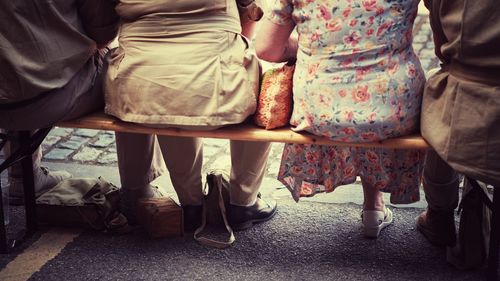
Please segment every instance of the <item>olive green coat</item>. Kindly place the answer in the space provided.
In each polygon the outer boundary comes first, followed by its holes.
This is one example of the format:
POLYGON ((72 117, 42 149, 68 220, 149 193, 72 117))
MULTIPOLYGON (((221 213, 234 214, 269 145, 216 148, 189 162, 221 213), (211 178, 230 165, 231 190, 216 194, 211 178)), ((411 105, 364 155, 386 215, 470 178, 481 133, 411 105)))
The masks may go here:
POLYGON ((497 0, 431 0, 430 5, 430 15, 436 46, 436 51, 443 63, 441 70, 429 78, 425 89, 422 106, 421 125, 422 135, 443 159, 459 172, 491 184, 500 184, 500 25, 500 6, 497 0))

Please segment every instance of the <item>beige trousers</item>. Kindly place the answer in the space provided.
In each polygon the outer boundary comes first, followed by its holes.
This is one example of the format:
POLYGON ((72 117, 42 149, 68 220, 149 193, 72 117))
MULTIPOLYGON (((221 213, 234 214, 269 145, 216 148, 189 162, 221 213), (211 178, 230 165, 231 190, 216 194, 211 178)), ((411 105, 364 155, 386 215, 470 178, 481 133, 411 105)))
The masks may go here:
POLYGON ((455 209, 458 205, 459 191, 459 180, 458 173, 447 164, 433 149, 427 152, 423 176, 423 185, 428 206, 430 208, 437 211, 450 211, 455 209))
MULTIPOLYGON (((40 168, 42 157, 42 151, 41 147, 38 147, 32 155, 33 169, 34 173, 36 170, 40 168)), ((20 162, 17 163, 8 168, 8 175, 9 177, 20 178, 22 177, 22 166, 20 162)), ((6 157, 10 156, 11 152, 16 150, 17 149, 19 145, 17 142, 13 143, 11 142, 4 147, 3 150, 6 157)), ((36 182, 35 185, 36 187, 36 182)))
MULTIPOLYGON (((200 205, 202 201, 202 180, 201 175, 203 159, 203 144, 201 138, 158 136, 142 134, 116 133, 118 162, 122 188, 134 189, 143 188, 161 173, 161 165, 158 161, 162 155, 170 174, 171 181, 182 205, 200 205)), ((230 141, 231 156, 230 195, 231 203, 235 205, 248 205, 254 202, 264 175, 271 143, 262 142, 230 141)))
POLYGON ((104 52, 98 53, 85 64, 82 68, 65 86, 43 94, 43 98, 39 99, 32 103, 16 108, 0 110, 0 128, 10 130, 35 130, 52 126, 57 122, 65 120, 69 120, 95 111, 100 110, 104 107, 103 86, 102 80, 108 66, 103 58, 104 52))
MULTIPOLYGON (((58 121, 68 120, 82 116, 98 110, 102 109, 104 105, 104 99, 102 91, 102 81, 103 75, 106 71, 107 65, 103 59, 106 52, 102 51, 89 60, 81 70, 62 88, 56 89, 49 93, 45 93, 45 97, 35 102, 18 108, 6 110, 0 110, 0 127, 6 131, 28 130, 32 131, 36 129, 49 127, 58 121)), ((42 157, 41 147, 33 153, 33 167, 34 171, 39 169, 42 157)), ((21 164, 18 163, 9 168, 9 176, 18 177, 22 174, 21 164)), ((4 152, 7 158, 19 145, 17 142, 11 142, 4 147, 4 152)))

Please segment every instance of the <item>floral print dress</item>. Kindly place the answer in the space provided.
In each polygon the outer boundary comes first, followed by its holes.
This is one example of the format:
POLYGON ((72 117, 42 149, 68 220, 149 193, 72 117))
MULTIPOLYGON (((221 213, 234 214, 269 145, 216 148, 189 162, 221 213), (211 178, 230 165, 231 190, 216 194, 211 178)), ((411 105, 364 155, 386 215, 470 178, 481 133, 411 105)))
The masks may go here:
MULTIPOLYGON (((272 22, 281 25, 295 25, 299 36, 299 47, 294 78, 294 107, 291 123, 298 132, 302 130, 336 140, 350 142, 371 142, 413 133, 418 130, 422 92, 425 79, 420 63, 412 48, 412 31, 419 0, 276 0, 269 16, 272 22)), ((384 192, 391 192, 391 203, 411 203, 419 200, 419 188, 425 152, 417 150, 398 150, 311 145, 287 144, 284 150, 278 179, 290 189, 296 201, 302 196, 311 196, 319 192, 332 192, 337 186, 353 183, 358 175, 365 182, 384 192)))

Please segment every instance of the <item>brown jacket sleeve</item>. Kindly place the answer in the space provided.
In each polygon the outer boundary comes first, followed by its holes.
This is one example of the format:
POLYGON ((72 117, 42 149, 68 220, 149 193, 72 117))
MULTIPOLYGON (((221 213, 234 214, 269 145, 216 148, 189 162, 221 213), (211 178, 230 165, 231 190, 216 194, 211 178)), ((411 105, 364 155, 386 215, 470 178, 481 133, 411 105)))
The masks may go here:
POLYGON ((116 37, 118 31, 119 21, 119 17, 116 12, 115 9, 116 2, 112 0, 78 0, 78 10, 85 30, 88 36, 96 42, 98 46, 106 45, 116 37))
POLYGON ((438 58, 443 62, 448 62, 448 59, 444 57, 441 51, 442 45, 448 41, 445 35, 441 24, 441 20, 439 16, 440 14, 439 8, 442 0, 424 0, 426 5, 428 5, 429 13, 430 23, 433 35, 433 39, 435 47, 435 53, 438 58))

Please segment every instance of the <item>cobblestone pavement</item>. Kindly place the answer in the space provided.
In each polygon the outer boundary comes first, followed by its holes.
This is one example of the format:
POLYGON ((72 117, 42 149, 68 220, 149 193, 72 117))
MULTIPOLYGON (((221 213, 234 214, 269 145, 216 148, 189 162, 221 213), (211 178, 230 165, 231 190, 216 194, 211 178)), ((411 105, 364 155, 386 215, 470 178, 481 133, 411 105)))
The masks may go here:
MULTIPOLYGON (((42 145, 44 153, 44 161, 69 163, 68 162, 90 165, 117 166, 117 161, 115 140, 113 132, 82 129, 55 128, 51 132, 42 145)), ((416 18, 414 33, 415 33, 413 46, 420 59, 425 72, 437 66, 438 62, 434 54, 434 47, 427 15, 421 15, 416 18)), ((230 161, 228 140, 204 139, 204 171, 215 168, 223 168, 229 165, 230 161)), ((279 168, 279 162, 283 145, 280 143, 274 143, 270 156, 266 177, 275 179, 279 168)))

